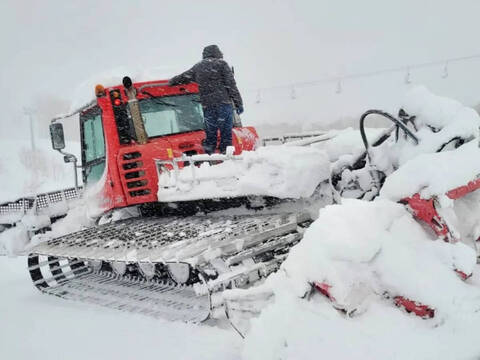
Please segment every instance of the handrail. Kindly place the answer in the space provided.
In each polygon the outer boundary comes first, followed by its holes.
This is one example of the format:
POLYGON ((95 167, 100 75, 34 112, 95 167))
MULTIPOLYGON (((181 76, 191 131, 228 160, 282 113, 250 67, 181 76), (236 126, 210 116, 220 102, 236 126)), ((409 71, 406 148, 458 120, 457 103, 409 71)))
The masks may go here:
POLYGON ((367 116, 372 114, 376 114, 385 117, 394 123, 403 130, 404 130, 407 135, 414 140, 416 145, 418 146, 419 140, 416 136, 407 126, 390 114, 386 112, 379 110, 372 109, 367 111, 361 116, 360 121, 360 129, 362 140, 367 151, 369 146, 367 138, 365 133, 364 122, 367 116))

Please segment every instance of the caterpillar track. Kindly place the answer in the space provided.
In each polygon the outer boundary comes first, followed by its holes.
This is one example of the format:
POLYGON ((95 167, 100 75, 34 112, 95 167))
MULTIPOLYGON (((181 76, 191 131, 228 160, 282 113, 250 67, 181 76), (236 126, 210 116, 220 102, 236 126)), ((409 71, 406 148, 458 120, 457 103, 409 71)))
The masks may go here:
POLYGON ((225 301, 221 295, 224 290, 250 286, 277 269, 285 258, 290 248, 302 238, 303 228, 311 222, 306 214, 272 214, 266 215, 170 217, 131 218, 83 230, 41 243, 31 250, 28 260, 29 271, 34 285, 44 293, 71 300, 82 301, 130 312, 141 313, 150 316, 197 323, 224 313, 225 301))

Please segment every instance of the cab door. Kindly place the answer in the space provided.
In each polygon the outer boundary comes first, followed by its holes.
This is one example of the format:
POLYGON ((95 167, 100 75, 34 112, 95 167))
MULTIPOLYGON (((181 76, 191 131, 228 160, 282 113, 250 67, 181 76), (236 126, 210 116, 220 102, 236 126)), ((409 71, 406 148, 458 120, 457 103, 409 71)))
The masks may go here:
POLYGON ((83 182, 87 187, 99 181, 102 177, 104 173, 106 165, 106 159, 105 140, 102 119, 102 115, 100 107, 96 106, 82 113, 80 117, 81 145, 82 149, 82 168, 83 182))

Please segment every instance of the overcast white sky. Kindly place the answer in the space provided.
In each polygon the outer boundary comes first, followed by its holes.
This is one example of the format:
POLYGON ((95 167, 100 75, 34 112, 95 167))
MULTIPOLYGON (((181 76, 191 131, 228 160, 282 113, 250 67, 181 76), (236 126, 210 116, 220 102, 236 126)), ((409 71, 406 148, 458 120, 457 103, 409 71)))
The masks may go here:
MULTIPOLYGON (((70 101, 80 83, 116 68, 122 67, 133 72, 145 68, 161 68, 168 78, 189 67, 199 60, 203 46, 215 43, 220 46, 230 64, 235 66, 237 82, 246 102, 244 121, 258 125, 285 122, 319 126, 340 117, 355 116, 368 107, 392 107, 405 90, 404 74, 395 74, 343 83, 341 95, 335 93, 336 83, 297 90, 297 100, 289 99, 289 89, 262 93, 262 102, 256 105, 256 88, 317 79, 332 75, 343 75, 480 53, 480 1, 415 0, 387 1, 343 1, 339 0, 285 1, 264 0, 248 1, 164 1, 106 1, 2 0, 0 4, 1 49, 0 66, 0 84, 2 113, 0 124, 2 130, 14 122, 19 133, 25 131, 22 107, 26 105, 40 108, 40 117, 47 113, 66 110, 54 98, 63 98, 70 101)), ((441 79, 442 67, 412 73, 412 81, 425 84, 437 93, 454 97, 470 105, 480 103, 480 59, 450 66, 448 79, 441 79)))

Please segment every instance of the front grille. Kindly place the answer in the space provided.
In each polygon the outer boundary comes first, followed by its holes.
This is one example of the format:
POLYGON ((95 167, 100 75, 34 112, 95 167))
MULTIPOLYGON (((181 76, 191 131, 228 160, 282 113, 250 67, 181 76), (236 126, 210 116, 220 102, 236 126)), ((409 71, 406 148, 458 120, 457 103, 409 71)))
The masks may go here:
POLYGON ((148 181, 146 180, 136 180, 138 181, 127 182, 127 188, 131 189, 132 188, 141 187, 147 185, 148 181))
POLYGON ((146 195, 148 195, 152 192, 148 189, 141 189, 143 190, 139 190, 131 191, 129 192, 130 196, 134 197, 146 195))
POLYGON ((125 174, 125 178, 128 179, 138 178, 143 176, 145 175, 145 171, 141 170, 142 171, 138 171, 130 172, 125 174))
POLYGON ((143 166, 143 162, 141 161, 136 161, 138 162, 126 163, 128 164, 123 164, 123 169, 125 170, 129 170, 138 168, 143 166))
POLYGON ((151 190, 145 188, 149 181, 145 178, 146 174, 145 168, 143 168, 144 164, 142 160, 142 154, 138 151, 133 152, 127 153, 122 155, 123 162, 122 167, 125 171, 123 175, 123 182, 126 187, 129 191, 128 192, 129 196, 134 197, 148 195, 151 193, 151 190))
POLYGON ((129 160, 136 159, 141 157, 141 153, 137 151, 138 152, 127 153, 123 155, 123 160, 129 160))

